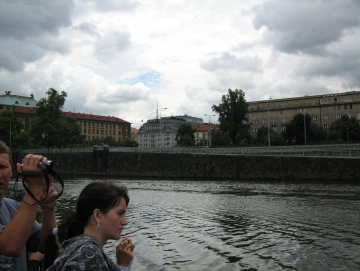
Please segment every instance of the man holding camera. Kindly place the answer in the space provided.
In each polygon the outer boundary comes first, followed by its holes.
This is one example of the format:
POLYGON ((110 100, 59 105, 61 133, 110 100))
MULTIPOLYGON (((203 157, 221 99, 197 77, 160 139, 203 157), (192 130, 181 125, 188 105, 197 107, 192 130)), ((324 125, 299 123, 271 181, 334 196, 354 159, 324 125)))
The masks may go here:
POLYGON ((46 184, 45 179, 39 166, 40 161, 46 163, 48 158, 38 155, 29 154, 25 156, 22 165, 17 164, 17 172, 22 171, 28 173, 25 180, 29 191, 31 191, 32 195, 26 192, 20 204, 11 199, 5 198, 4 194, 8 187, 12 173, 12 164, 11 152, 4 142, 0 141, 0 270, 27 270, 26 261, 26 249, 33 251, 38 251, 45 253, 46 240, 56 226, 55 212, 56 200, 50 201, 56 198, 58 194, 50 183, 49 190, 46 184), (42 226, 35 221, 38 205, 42 208, 42 226))

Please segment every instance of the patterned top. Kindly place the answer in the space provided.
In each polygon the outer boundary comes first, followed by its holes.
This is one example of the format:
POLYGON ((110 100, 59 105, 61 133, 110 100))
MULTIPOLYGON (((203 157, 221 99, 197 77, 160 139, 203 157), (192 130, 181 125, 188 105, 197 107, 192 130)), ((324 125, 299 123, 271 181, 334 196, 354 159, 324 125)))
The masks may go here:
POLYGON ((95 238, 89 235, 84 234, 65 241, 62 244, 61 253, 60 257, 56 259, 53 265, 46 270, 49 271, 86 271, 90 270, 99 271, 130 271, 133 260, 128 267, 122 267, 115 264, 104 252, 95 238))

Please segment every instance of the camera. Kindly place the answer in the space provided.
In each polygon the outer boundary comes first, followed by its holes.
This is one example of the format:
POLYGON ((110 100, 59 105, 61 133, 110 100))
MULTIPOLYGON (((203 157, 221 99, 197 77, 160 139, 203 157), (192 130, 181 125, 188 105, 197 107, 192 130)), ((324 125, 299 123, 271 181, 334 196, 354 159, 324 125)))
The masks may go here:
MULTIPOLYGON (((42 169, 45 169, 46 167, 46 165, 50 167, 50 168, 54 168, 53 167, 54 164, 52 160, 47 160, 47 161, 45 164, 42 160, 38 163, 38 167, 42 169)), ((21 171, 23 168, 23 162, 22 160, 21 167, 21 171)))

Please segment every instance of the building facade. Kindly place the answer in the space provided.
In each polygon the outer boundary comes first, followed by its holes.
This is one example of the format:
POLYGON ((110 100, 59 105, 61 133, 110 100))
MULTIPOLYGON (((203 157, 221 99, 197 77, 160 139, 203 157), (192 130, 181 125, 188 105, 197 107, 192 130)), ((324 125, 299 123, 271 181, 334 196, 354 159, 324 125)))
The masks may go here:
MULTIPOLYGON (((91 141, 96 138, 101 140, 110 137, 116 142, 121 142, 130 139, 131 127, 131 123, 119 118, 112 116, 105 116, 81 113, 67 112, 62 112, 62 117, 74 117, 79 125, 82 136, 85 135, 85 141, 91 141)), ((30 123, 35 117, 36 108, 37 101, 31 96, 30 98, 22 96, 12 95, 10 94, 0 95, 0 113, 5 110, 10 110, 14 112, 16 116, 20 118, 23 121, 24 125, 22 132, 30 132, 30 123), (28 105, 24 106, 22 105, 28 103, 28 105)))
POLYGON ((195 138, 195 143, 196 145, 203 144, 207 146, 211 146, 211 136, 213 131, 220 128, 218 127, 220 126, 213 124, 205 124, 207 123, 200 125, 194 129, 196 129, 196 130, 194 134, 195 138))
POLYGON ((285 124, 291 121, 297 113, 310 115, 312 122, 326 129, 330 128, 331 123, 341 118, 342 114, 346 114, 350 117, 354 117, 360 122, 360 91, 352 91, 350 92, 316 95, 281 99, 273 99, 249 102, 249 122, 251 125, 251 130, 255 136, 259 128, 263 127, 267 127, 279 133, 286 130, 285 124))
POLYGON ((151 119, 142 125, 139 129, 138 135, 139 147, 172 147, 177 144, 176 137, 177 131, 180 126, 184 123, 188 123, 195 127, 202 123, 202 119, 191 117, 185 115, 183 116, 162 117, 159 119, 151 119))

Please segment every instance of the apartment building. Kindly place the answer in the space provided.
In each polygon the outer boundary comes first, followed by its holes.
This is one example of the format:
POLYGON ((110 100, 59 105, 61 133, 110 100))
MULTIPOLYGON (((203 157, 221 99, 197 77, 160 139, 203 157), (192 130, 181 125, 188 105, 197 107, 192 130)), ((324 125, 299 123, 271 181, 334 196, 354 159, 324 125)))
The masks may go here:
POLYGON ((352 91, 350 92, 316 95, 308 95, 301 97, 278 99, 273 99, 249 102, 249 122, 251 125, 251 130, 255 136, 259 128, 269 126, 273 130, 280 133, 286 129, 285 124, 291 121, 296 114, 301 113, 301 114, 308 113, 311 117, 312 122, 326 129, 330 128, 331 123, 341 118, 342 114, 346 114, 350 117, 354 117, 360 122, 360 91, 352 91))
MULTIPOLYGON (((105 116, 81 113, 69 112, 62 112, 62 117, 68 117, 66 116, 74 117, 78 122, 82 135, 85 135, 85 141, 90 141, 97 138, 101 140, 107 137, 111 137, 115 142, 119 142, 127 140, 131 138, 130 134, 131 132, 131 123, 119 118, 112 116, 105 116)), ((0 113, 5 110, 11 110, 25 123, 22 132, 30 132, 30 124, 35 115, 36 110, 35 107, 37 103, 33 96, 27 97, 8 94, 0 95, 0 113)))
POLYGON ((195 127, 202 123, 202 119, 185 115, 183 116, 162 117, 160 118, 150 119, 139 128, 138 137, 139 147, 171 147, 177 145, 176 137, 177 131, 180 126, 184 123, 188 123, 195 127))

